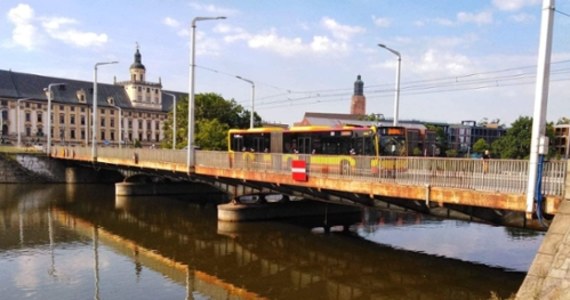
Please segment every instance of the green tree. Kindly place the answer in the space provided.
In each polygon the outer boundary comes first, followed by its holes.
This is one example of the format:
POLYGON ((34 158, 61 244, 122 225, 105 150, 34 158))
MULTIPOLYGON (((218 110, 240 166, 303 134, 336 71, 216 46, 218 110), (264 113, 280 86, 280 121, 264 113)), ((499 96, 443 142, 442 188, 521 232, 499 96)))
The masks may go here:
POLYGON ((202 149, 213 150, 226 150, 227 148, 226 138, 229 127, 227 124, 221 123, 216 119, 200 119, 196 124, 196 132, 195 140, 196 144, 202 149))
POLYGON ((481 138, 480 137, 473 145, 473 152, 478 153, 482 153, 486 150, 489 150, 490 148, 489 144, 487 143, 485 139, 481 138))
MULTIPOLYGON (((220 126, 225 125, 229 128, 248 128, 250 123, 250 111, 245 109, 234 100, 227 100, 215 93, 204 93, 195 95, 195 144, 202 149, 209 150, 212 145, 217 145, 214 147, 224 146, 219 150, 226 149, 225 136, 221 137, 218 133, 219 126, 213 123, 204 123, 202 121, 207 120, 209 121, 216 120, 220 126), (219 139, 216 141, 210 141, 207 139, 199 139, 201 128, 205 128, 213 134, 212 139, 219 139), (208 125, 200 126, 201 122, 208 125)), ((187 129, 188 119, 188 97, 181 97, 177 102, 177 114, 176 137, 177 143, 176 148, 180 149, 187 146, 187 137, 188 133, 187 129)), ((172 131, 173 113, 170 112, 164 126, 165 136, 161 143, 162 147, 168 148, 172 147, 172 131)), ((254 113, 254 126, 259 127, 262 121, 258 115, 254 113)))
MULTIPOLYGON (((522 116, 515 120, 504 136, 494 141, 491 146, 492 152, 504 159, 525 159, 529 158, 531 141, 533 118, 526 116, 522 116)), ((552 123, 546 123, 546 135, 549 137, 551 145, 554 141, 554 129, 552 123)), ((549 158, 554 154, 554 147, 550 146, 549 149, 549 158)))
POLYGON ((450 149, 445 152, 447 157, 457 157, 458 155, 458 151, 454 149, 450 149))

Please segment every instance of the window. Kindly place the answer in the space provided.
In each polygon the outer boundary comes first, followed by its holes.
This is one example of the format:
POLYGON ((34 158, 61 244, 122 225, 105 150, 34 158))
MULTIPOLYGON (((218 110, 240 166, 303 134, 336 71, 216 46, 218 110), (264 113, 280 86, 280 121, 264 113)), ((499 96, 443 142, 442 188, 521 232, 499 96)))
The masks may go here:
POLYGON ((30 103, 29 102, 25 102, 25 107, 28 108, 30 107, 30 103))
POLYGON ((85 112, 85 108, 83 107, 82 106, 80 111, 82 112, 85 112))
POLYGON ((25 120, 26 122, 30 122, 31 118, 31 114, 28 112, 26 112, 25 116, 25 120))
POLYGON ((75 117, 76 116, 72 115, 70 117, 70 124, 75 124, 75 117))
POLYGON ((100 120, 101 127, 104 127, 105 125, 105 119, 103 116, 100 120))
POLYGON ((155 129, 158 130, 159 130, 159 123, 161 123, 157 121, 156 123, 155 121, 155 129))
POLYGON ((65 122, 65 114, 60 114, 59 121, 60 124, 64 124, 65 122))
POLYGON ((42 122, 42 116, 43 116, 41 112, 38 112, 37 115, 37 122, 40 123, 42 122))
POLYGON ((72 129, 70 132, 70 137, 71 139, 75 139, 76 138, 75 135, 75 130, 72 129))
POLYGON ((70 109, 70 111, 74 112, 75 111, 75 107, 73 106, 71 106, 70 109))
POLYGON ((26 136, 29 137, 31 136, 31 128, 30 127, 26 127, 26 136))
POLYGON ((147 122, 147 126, 146 128, 149 132, 151 130, 152 126, 151 125, 151 121, 149 120, 147 122))
POLYGON ((85 132, 86 131, 82 130, 81 129, 80 136, 82 140, 85 139, 85 132))
POLYGON ((115 135, 113 131, 110 133, 110 138, 111 140, 115 140, 115 135))
POLYGON ((64 111, 62 110, 64 110, 64 106, 62 105, 60 105, 60 110, 64 111))
POLYGON ((80 123, 81 125, 85 125, 85 116, 83 115, 81 115, 80 119, 80 123))
POLYGON ((37 104, 37 108, 40 109, 42 109, 42 104, 37 104))
POLYGON ((115 124, 114 123, 114 118, 111 118, 110 121, 110 127, 113 128, 114 128, 115 124))
POLYGON ((105 140, 105 131, 101 131, 101 140, 105 140))
POLYGON ((158 132, 155 136, 155 141, 158 142, 159 140, 159 136, 158 132))
POLYGON ((128 128, 131 129, 132 129, 132 120, 129 119, 128 122, 128 128))
POLYGON ((146 92, 149 93, 150 93, 150 88, 147 87, 146 92))

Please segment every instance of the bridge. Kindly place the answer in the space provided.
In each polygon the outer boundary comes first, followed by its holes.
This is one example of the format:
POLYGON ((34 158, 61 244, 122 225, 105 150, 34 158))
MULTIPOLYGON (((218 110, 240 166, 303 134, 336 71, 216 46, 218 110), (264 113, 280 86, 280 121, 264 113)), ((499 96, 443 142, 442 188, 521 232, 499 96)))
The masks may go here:
MULTIPOLYGON (((104 167, 205 182, 212 184, 233 196, 255 192, 272 191, 330 202, 385 207, 396 206, 445 217, 458 217, 507 225, 540 228, 538 220, 527 220, 524 216, 526 208, 526 195, 528 175, 528 160, 485 160, 477 159, 418 157, 387 157, 379 158, 363 156, 352 156, 350 162, 339 160, 338 156, 239 152, 234 154, 223 151, 195 151, 195 167, 188 168, 186 150, 143 149, 99 147, 97 151, 97 157, 93 160, 91 148, 79 147, 54 147, 49 155, 53 158, 104 167), (291 162, 295 160, 304 161, 305 167, 291 168, 291 162), (292 176, 296 171, 305 176, 292 176), (369 167, 376 164, 376 169, 369 167)), ((545 163, 542 181, 543 202, 539 204, 542 212, 548 215, 555 215, 564 197, 568 166, 568 161, 553 161, 545 163)))

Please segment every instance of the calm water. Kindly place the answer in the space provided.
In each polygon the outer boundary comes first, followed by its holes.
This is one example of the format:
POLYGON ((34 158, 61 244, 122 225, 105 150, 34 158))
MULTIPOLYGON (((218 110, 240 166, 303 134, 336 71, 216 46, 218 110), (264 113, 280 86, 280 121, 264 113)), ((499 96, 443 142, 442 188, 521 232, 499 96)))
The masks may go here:
POLYGON ((287 222, 260 222, 241 224, 217 222, 215 206, 200 204, 190 200, 157 197, 115 198, 113 185, 0 185, 0 299, 311 299, 488 299, 492 292, 506 298, 518 289, 543 237, 541 233, 455 221, 430 219, 419 215, 370 211, 344 216, 322 216, 287 222), (333 226, 331 233, 325 233, 321 226, 326 223, 333 226))

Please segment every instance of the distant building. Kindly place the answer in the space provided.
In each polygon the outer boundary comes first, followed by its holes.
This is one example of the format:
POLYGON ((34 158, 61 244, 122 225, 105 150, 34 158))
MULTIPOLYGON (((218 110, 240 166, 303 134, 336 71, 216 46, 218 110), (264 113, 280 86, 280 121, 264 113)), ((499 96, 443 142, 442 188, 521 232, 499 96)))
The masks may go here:
POLYGON ((496 140, 506 134, 506 127, 499 125, 498 119, 497 122, 493 122, 484 124, 479 124, 475 121, 462 121, 461 124, 453 124, 449 125, 447 135, 448 133, 448 145, 450 149, 454 149, 461 153, 471 153, 473 148, 473 144, 482 138, 490 145, 496 140))
POLYGON ((366 99, 364 95, 363 90, 364 83, 361 79, 361 75, 358 75, 356 80, 354 84, 354 91, 351 102, 350 113, 352 115, 366 115, 366 99))
MULTIPOLYGON (((75 80, 0 70, 0 120, 2 141, 15 143, 19 130, 23 143, 45 143, 46 131, 51 130, 52 142, 56 144, 62 143, 76 145, 85 145, 91 142, 92 125, 93 82, 75 80), (47 91, 43 91, 51 83, 62 83, 66 84, 52 89, 52 129, 47 128, 47 91)), ((137 46, 133 63, 130 67, 130 77, 128 81, 111 84, 98 83, 98 117, 97 121, 98 129, 96 139, 98 143, 108 145, 118 145, 120 139, 118 123, 122 122, 123 143, 132 143, 137 140, 146 145, 160 142, 164 137, 164 124, 168 113, 172 108, 172 97, 164 93, 161 82, 149 82, 146 78, 146 69, 142 62, 140 51, 137 46), (118 115, 120 107, 123 115, 118 115)), ((180 96, 186 94, 171 92, 180 96)))
POLYGON ((562 158, 567 159, 569 158, 570 150, 570 124, 563 124, 559 125, 554 126, 555 131, 555 135, 553 145, 557 154, 562 158))

